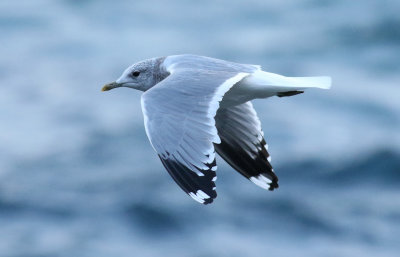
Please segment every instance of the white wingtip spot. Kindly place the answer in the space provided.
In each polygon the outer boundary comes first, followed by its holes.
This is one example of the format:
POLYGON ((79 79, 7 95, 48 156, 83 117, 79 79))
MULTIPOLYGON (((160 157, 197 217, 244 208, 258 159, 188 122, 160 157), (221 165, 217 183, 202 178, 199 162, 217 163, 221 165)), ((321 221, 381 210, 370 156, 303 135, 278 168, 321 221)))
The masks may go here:
POLYGON ((204 202, 204 200, 197 196, 198 195, 193 193, 193 192, 190 192, 189 195, 190 196, 196 201, 203 204, 204 202))
POLYGON ((268 156, 267 158, 268 162, 271 162, 271 156, 268 156))
POLYGON ((270 189, 270 185, 272 182, 271 180, 266 177, 262 175, 260 175, 256 177, 250 177, 249 179, 255 184, 260 187, 268 190, 270 189))
MULTIPOLYGON (((204 176, 204 174, 197 169, 195 168, 190 169, 197 174, 195 175, 202 177, 200 176, 204 176)), ((206 168, 208 167, 206 166, 205 166, 206 168)))
POLYGON ((212 178, 212 180, 214 183, 217 179, 217 176, 216 176, 212 178))
POLYGON ((203 204, 205 201, 205 199, 209 199, 210 197, 210 196, 206 194, 206 193, 201 190, 197 190, 196 194, 192 192, 189 193, 189 194, 192 198, 198 202, 203 204))
POLYGON ((206 193, 201 190, 198 190, 196 194, 200 196, 199 197, 203 198, 201 199, 206 199, 210 198, 210 196, 206 194, 206 193))
POLYGON ((213 166, 211 169, 212 171, 216 171, 217 170, 217 166, 213 166))

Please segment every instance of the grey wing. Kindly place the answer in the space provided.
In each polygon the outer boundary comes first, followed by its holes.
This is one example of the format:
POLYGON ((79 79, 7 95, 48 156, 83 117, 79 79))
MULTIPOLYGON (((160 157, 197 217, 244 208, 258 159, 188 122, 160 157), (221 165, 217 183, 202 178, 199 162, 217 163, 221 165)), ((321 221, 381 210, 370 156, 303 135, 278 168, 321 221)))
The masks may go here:
POLYGON ((169 56, 164 60, 163 64, 170 72, 174 70, 180 70, 189 68, 195 70, 201 70, 209 72, 225 73, 226 72, 242 72, 251 73, 262 68, 258 65, 253 65, 236 63, 218 59, 208 57, 189 54, 184 54, 182 55, 177 55, 169 56))
POLYGON ((265 189, 272 190, 278 187, 278 179, 274 172, 270 162, 270 156, 267 150, 267 145, 264 139, 260 122, 254 109, 250 101, 233 107, 219 109, 215 118, 218 131, 221 140, 221 144, 215 145, 217 153, 235 169, 241 174, 259 186, 265 189))
POLYGON ((205 204, 211 203, 216 196, 215 186, 216 174, 216 168, 214 143, 220 143, 214 119, 222 97, 233 85, 249 74, 242 73, 229 69, 222 72, 216 72, 198 69, 180 69, 175 67, 175 70, 169 69, 172 74, 142 95, 142 106, 145 122, 145 129, 150 141, 170 175, 181 188, 194 199, 199 202, 205 204))

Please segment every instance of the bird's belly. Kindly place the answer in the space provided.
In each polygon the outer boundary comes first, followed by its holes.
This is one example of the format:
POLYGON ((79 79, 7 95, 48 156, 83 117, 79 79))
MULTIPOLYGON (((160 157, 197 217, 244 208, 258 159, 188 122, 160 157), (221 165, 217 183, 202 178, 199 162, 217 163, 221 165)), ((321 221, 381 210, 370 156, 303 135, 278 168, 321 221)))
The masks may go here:
POLYGON ((243 80, 235 84, 224 96, 220 104, 220 108, 225 108, 238 105, 254 99, 261 98, 266 98, 272 96, 276 94, 273 90, 269 90, 264 86, 262 87, 258 85, 253 83, 249 83, 248 79, 243 79, 243 80))

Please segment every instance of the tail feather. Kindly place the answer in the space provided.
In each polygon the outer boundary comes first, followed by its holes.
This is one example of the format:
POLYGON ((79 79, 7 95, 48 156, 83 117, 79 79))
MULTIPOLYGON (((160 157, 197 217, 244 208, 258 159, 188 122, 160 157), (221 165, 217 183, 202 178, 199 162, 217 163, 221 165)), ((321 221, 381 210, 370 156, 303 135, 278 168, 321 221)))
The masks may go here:
POLYGON ((225 108, 241 104, 254 99, 261 99, 276 96, 283 97, 295 95, 303 93, 307 88, 314 88, 329 89, 331 86, 331 78, 327 76, 311 77, 287 77, 280 75, 259 70, 258 70, 246 77, 234 86, 225 94, 220 106, 225 108))
POLYGON ((293 85, 293 87, 308 88, 312 87, 317 88, 326 89, 330 89, 331 85, 331 78, 327 76, 320 76, 318 77, 286 77, 287 81, 288 81, 289 85, 293 85))
POLYGON ((249 84, 258 85, 262 88, 266 87, 277 92, 293 91, 305 89, 310 88, 314 88, 329 89, 331 86, 331 78, 327 76, 309 77, 287 77, 280 75, 259 70, 253 73, 247 80, 249 84))

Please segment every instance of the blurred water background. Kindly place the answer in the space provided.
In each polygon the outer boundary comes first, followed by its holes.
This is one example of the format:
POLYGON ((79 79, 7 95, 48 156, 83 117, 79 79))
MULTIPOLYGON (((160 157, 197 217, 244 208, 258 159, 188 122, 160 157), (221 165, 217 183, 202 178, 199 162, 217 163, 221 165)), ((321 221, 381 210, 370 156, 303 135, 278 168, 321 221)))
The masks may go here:
POLYGON ((333 1, 329 0, 266 1, 258 0, 236 1, 98 1, 2 0, 0 6, 0 257, 112 256, 400 256, 400 17, 400 0, 333 1), (299 96, 255 101, 272 157, 272 162, 280 179, 280 188, 273 192, 263 190, 246 180, 219 159, 218 198, 211 206, 200 205, 184 194, 167 174, 150 145, 144 131, 140 103, 140 92, 124 88, 105 93, 99 92, 103 84, 115 80, 127 66, 142 59, 181 53, 193 53, 245 63, 260 64, 265 70, 291 76, 331 75, 334 81, 331 91, 311 90, 299 96))

